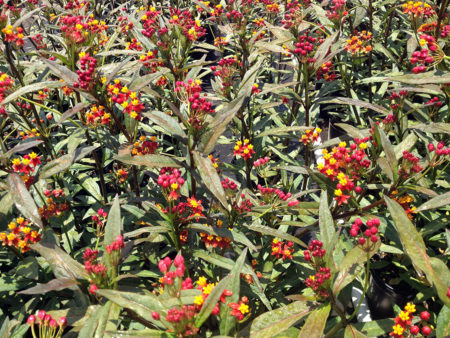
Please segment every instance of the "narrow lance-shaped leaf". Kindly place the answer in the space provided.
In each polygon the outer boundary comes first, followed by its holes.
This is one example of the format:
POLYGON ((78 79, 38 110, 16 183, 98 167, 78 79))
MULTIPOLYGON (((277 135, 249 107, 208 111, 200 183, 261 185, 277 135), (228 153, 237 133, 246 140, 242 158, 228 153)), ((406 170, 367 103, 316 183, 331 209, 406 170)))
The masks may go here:
POLYGON ((74 279, 70 278, 56 278, 58 279, 54 279, 47 283, 43 284, 38 283, 37 285, 28 289, 18 292, 18 294, 26 294, 30 295, 37 294, 42 294, 46 293, 50 291, 57 291, 62 290, 66 288, 72 288, 72 287, 77 285, 78 284, 74 279))
POLYGON ((240 283, 240 276, 245 260, 249 248, 245 248, 239 257, 231 272, 233 276, 232 280, 228 289, 232 292, 232 295, 226 298, 226 301, 221 310, 221 318, 224 318, 220 322, 220 331, 221 335, 229 335, 231 331, 236 325, 236 321, 234 317, 230 315, 231 309, 229 306, 230 303, 237 303, 239 299, 240 283))
POLYGON ((115 159, 123 163, 133 165, 152 167, 171 167, 175 168, 182 167, 181 163, 174 158, 168 156, 162 155, 150 154, 139 156, 124 155, 122 156, 116 156, 115 159))
POLYGON ((309 315, 302 328, 298 338, 322 337, 323 332, 330 312, 331 307, 329 303, 321 305, 321 307, 315 310, 309 315))
POLYGON ((417 212, 434 209, 450 205, 450 192, 447 192, 443 194, 435 197, 426 202, 419 206, 416 210, 417 212))
POLYGON ((323 244, 323 248, 326 250, 329 263, 332 263, 332 253, 337 240, 334 222, 328 204, 328 199, 326 191, 322 191, 319 208, 319 222, 320 234, 323 244))
POLYGON ((378 129, 382 146, 385 153, 386 158, 392 170, 393 176, 395 181, 397 180, 398 176, 398 163, 394 148, 386 135, 382 129, 375 127, 378 129))
POLYGON ((42 228, 43 224, 37 207, 35 202, 32 196, 26 187, 21 177, 16 173, 10 173, 7 179, 8 189, 12 194, 15 205, 23 216, 31 221, 35 224, 42 228))
POLYGON ((290 304, 268 312, 264 313, 256 318, 247 328, 240 332, 239 336, 247 336, 249 331, 251 337, 259 338, 272 337, 276 336, 279 333, 287 329, 296 323, 302 318, 311 312, 318 306, 316 303, 304 301, 297 301, 290 304))
POLYGON ((387 205, 405 253, 409 256, 414 266, 425 273, 427 278, 435 287, 439 297, 444 304, 450 307, 450 300, 447 296, 448 285, 450 285, 450 272, 447 266, 442 262, 437 262, 439 258, 430 258, 426 252, 426 247, 423 239, 415 227, 411 222, 402 206, 388 197, 384 196, 387 205))
POLYGON ((200 152, 194 151, 193 153, 196 166, 205 186, 210 190, 214 197, 217 198, 225 209, 229 211, 229 205, 222 185, 218 174, 211 160, 200 155, 200 152))

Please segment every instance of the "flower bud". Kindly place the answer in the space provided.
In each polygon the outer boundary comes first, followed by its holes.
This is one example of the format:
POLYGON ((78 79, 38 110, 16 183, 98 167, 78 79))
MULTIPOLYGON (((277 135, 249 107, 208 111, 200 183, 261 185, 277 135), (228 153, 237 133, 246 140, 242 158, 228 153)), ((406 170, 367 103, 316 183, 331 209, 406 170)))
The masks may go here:
POLYGON ((36 316, 34 315, 30 315, 27 320, 27 323, 30 325, 34 325, 34 324, 36 321, 36 316))

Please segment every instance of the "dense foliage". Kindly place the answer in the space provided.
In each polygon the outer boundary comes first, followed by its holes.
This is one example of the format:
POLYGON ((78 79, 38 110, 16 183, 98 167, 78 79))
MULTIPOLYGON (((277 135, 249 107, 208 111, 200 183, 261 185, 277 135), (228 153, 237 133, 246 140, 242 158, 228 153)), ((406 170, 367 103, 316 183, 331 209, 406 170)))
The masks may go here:
POLYGON ((343 0, 254 0, 206 1, 0 0, 0 147, 0 337, 68 337, 139 336, 158 337, 212 336, 267 337, 401 337, 450 335, 449 211, 450 55, 449 1, 343 0))

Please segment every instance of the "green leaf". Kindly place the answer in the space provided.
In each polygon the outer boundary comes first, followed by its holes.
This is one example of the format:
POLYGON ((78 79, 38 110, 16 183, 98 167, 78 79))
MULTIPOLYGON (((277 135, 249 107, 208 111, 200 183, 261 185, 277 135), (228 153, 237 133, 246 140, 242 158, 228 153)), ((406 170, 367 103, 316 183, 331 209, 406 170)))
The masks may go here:
POLYGON ((302 318, 312 311, 317 307, 317 303, 302 301, 297 301, 290 304, 274 310, 266 312, 254 319, 250 325, 244 331, 242 335, 240 332, 239 336, 245 336, 245 331, 250 331, 250 336, 257 338, 272 337, 284 330, 294 325, 302 318))
POLYGON ((386 135, 382 129, 378 128, 381 144, 385 153, 386 158, 392 170, 394 180, 396 181, 398 176, 398 163, 395 151, 392 145, 386 135))
POLYGON ((450 134, 450 123, 446 123, 439 122, 435 123, 419 124, 411 126, 409 128, 418 130, 429 133, 441 133, 450 134))
POLYGON ((83 158, 97 148, 99 146, 89 146, 76 149, 75 152, 64 155, 56 159, 49 162, 44 166, 40 172, 39 179, 45 179, 68 169, 69 169, 72 164, 79 160, 83 158))
POLYGON ((43 81, 45 82, 41 82, 28 85, 22 87, 17 90, 8 96, 2 101, 2 105, 6 105, 6 104, 16 100, 21 96, 28 93, 38 91, 43 89, 46 88, 50 89, 51 88, 56 88, 63 87, 65 84, 59 81, 43 81))
POLYGON ((353 326, 355 329, 365 334, 369 337, 377 337, 382 336, 387 333, 391 331, 392 331, 392 327, 394 323, 395 322, 391 319, 382 319, 384 320, 380 320, 363 323, 354 323, 353 326))
POLYGON ((329 207, 327 193, 324 189, 321 194, 320 200, 319 211, 319 224, 321 239, 323 243, 323 247, 328 254, 328 259, 329 265, 335 265, 332 264, 333 260, 332 254, 335 246, 338 239, 336 233, 334 221, 329 207))
POLYGON ((107 333, 114 337, 119 337, 124 338, 135 337, 158 338, 156 337, 167 338, 176 338, 178 337, 174 334, 169 333, 165 331, 160 330, 150 329, 146 328, 148 329, 138 330, 116 331, 107 331, 107 333))
POLYGON ((226 301, 221 310, 220 333, 222 335, 230 335, 233 329, 236 325, 236 319, 230 315, 231 309, 229 306, 230 303, 236 303, 239 301, 240 281, 240 275, 243 268, 248 249, 246 247, 237 260, 236 263, 231 271, 232 278, 229 289, 232 293, 232 295, 226 298, 226 301))
POLYGON ((72 287, 78 285, 77 281, 71 278, 56 278, 58 279, 54 279, 47 283, 43 284, 38 283, 37 285, 28 289, 18 292, 18 294, 28 294, 26 295, 43 294, 52 291, 57 291, 72 287))
POLYGON ((437 318, 436 327, 436 337, 446 337, 450 335, 450 308, 444 305, 441 310, 437 318))
POLYGON ((19 174, 15 173, 10 173, 7 179, 8 189, 11 193, 14 202, 17 208, 24 217, 43 229, 43 224, 35 202, 33 198, 28 190, 19 174))
POLYGON ((78 335, 78 338, 92 338, 93 334, 96 330, 98 325, 98 323, 103 313, 103 307, 94 312, 93 313, 84 324, 81 329, 78 335))
POLYGON ((164 328, 160 321, 154 320, 151 314, 153 310, 159 312, 165 309, 165 308, 160 301, 156 296, 145 294, 147 295, 140 294, 133 292, 125 292, 113 290, 100 289, 95 293, 101 296, 105 297, 111 301, 124 308, 130 309, 144 319, 152 323, 157 327, 164 328))
POLYGON ((443 73, 439 71, 430 71, 425 73, 415 74, 409 74, 390 77, 385 78, 384 81, 392 81, 418 85, 425 84, 445 84, 450 82, 450 74, 447 72, 443 73))
POLYGON ((366 262, 368 257, 372 257, 376 253, 380 247, 382 241, 378 241, 369 253, 363 250, 359 245, 351 249, 345 256, 341 263, 339 264, 338 271, 334 280, 332 290, 334 295, 337 296, 342 289, 347 285, 351 283, 361 272, 363 270, 363 266, 366 262))
POLYGON ((394 147, 395 156, 397 160, 401 158, 402 158, 404 150, 409 151, 410 151, 413 147, 418 139, 418 138, 414 133, 410 133, 401 143, 395 146, 394 147))
POLYGON ((119 323, 118 321, 120 313, 120 307, 116 304, 110 301, 108 301, 102 308, 102 309, 98 311, 102 313, 101 314, 98 321, 97 328, 93 337, 98 338, 108 337, 109 335, 105 331, 111 331, 116 330, 119 323))
POLYGON ((213 289, 203 304, 201 309, 196 318, 195 325, 198 329, 203 324, 210 315, 218 301, 230 282, 234 279, 234 274, 230 273, 217 284, 213 289))
POLYGON ((91 105, 93 103, 87 102, 79 102, 74 106, 63 113, 56 124, 56 126, 60 125, 65 121, 69 119, 80 111, 87 107, 91 105))
POLYGON ((315 310, 309 315, 302 328, 299 334, 298 338, 302 338, 321 337, 323 333, 330 311, 331 307, 329 303, 321 305, 321 307, 315 310))
POLYGON ((35 147, 44 142, 41 140, 36 140, 30 141, 26 140, 26 141, 20 143, 12 148, 4 154, 4 157, 9 158, 14 154, 18 152, 22 152, 31 148, 35 147))
POLYGON ((45 258, 47 262, 51 267, 56 278, 70 278, 75 280, 79 279, 83 279, 88 280, 89 278, 84 268, 81 264, 76 261, 69 255, 54 243, 44 240, 31 246, 32 249, 38 252, 41 256, 45 258))
POLYGON ((333 103, 351 105, 358 106, 373 110, 384 115, 388 115, 389 111, 384 108, 384 107, 360 100, 343 97, 338 97, 331 100, 328 100, 320 103, 333 103))
POLYGON ((104 252, 106 259, 106 265, 110 270, 113 266, 111 259, 111 254, 106 252, 106 246, 111 245, 117 238, 122 233, 123 227, 121 218, 120 205, 118 195, 116 194, 113 204, 109 212, 105 228, 104 243, 104 252))
POLYGON ((295 237, 282 231, 265 226, 257 224, 260 220, 258 218, 257 220, 247 226, 248 229, 267 235, 280 238, 297 244, 305 248, 308 247, 302 241, 295 237))
POLYGON ((426 202, 419 206, 416 210, 418 212, 439 208, 441 207, 450 205, 450 191, 435 197, 426 202))
POLYGON ((268 135, 278 137, 284 137, 290 133, 291 132, 300 131, 304 131, 310 128, 311 127, 299 126, 286 126, 288 127, 270 128, 268 129, 263 131, 255 137, 260 138, 268 135))
POLYGON ((182 128, 179 122, 171 116, 165 113, 158 111, 153 111, 148 113, 143 113, 143 116, 147 117, 150 121, 162 127, 166 131, 170 134, 179 136, 185 139, 188 137, 182 128))
POLYGON ((351 325, 347 325, 345 329, 345 331, 344 338, 366 338, 368 337, 359 331, 357 329, 351 325))
POLYGON ((450 306, 450 299, 446 296, 448 285, 450 285, 450 272, 448 268, 443 262, 436 258, 430 258, 426 252, 426 247, 423 239, 415 227, 411 222, 402 206, 385 195, 384 197, 388 208, 397 231, 405 253, 408 255, 416 269, 424 272, 427 278, 435 287, 439 297, 445 305, 450 306))
POLYGON ((212 194, 222 205, 226 210, 231 210, 229 205, 222 185, 218 174, 211 160, 200 155, 199 151, 193 151, 194 160, 198 171, 202 180, 204 184, 212 194))
POLYGON ((115 159, 123 163, 133 165, 152 167, 171 167, 175 168, 182 167, 182 164, 175 158, 163 155, 147 154, 148 155, 136 156, 127 155, 121 156, 116 156, 115 159))

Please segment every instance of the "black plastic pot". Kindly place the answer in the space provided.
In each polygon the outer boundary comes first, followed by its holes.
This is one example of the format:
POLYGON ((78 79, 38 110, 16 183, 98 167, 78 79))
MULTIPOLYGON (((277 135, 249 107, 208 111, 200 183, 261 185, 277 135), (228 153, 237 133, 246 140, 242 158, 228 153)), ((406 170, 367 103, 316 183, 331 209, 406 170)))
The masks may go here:
POLYGON ((402 307, 408 302, 413 300, 417 292, 406 283, 402 281, 398 285, 392 286, 383 281, 378 270, 371 270, 370 284, 367 296, 372 319, 375 320, 388 318, 392 318, 395 316, 393 308, 393 305, 396 304, 402 307))

